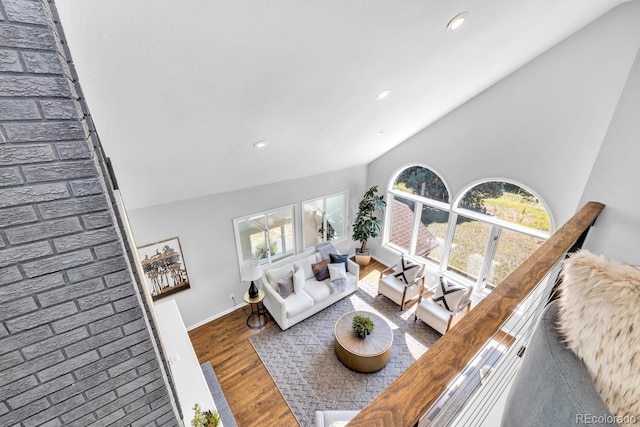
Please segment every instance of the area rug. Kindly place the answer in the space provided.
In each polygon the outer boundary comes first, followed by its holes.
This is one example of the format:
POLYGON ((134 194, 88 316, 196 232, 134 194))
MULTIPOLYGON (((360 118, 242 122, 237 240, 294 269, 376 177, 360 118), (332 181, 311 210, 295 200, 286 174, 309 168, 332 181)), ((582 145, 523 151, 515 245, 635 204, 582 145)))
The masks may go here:
POLYGON ((420 321, 414 322, 414 307, 401 312, 399 306, 381 295, 377 296, 377 283, 361 282, 356 292, 300 323, 284 331, 275 326, 251 337, 251 342, 298 421, 302 427, 313 427, 315 410, 359 410, 365 406, 414 362, 440 337, 438 333, 420 321), (333 327, 340 316, 354 310, 370 311, 384 318, 389 324, 393 332, 393 342, 391 358, 384 368, 374 373, 357 373, 344 366, 337 358, 334 348, 333 327))

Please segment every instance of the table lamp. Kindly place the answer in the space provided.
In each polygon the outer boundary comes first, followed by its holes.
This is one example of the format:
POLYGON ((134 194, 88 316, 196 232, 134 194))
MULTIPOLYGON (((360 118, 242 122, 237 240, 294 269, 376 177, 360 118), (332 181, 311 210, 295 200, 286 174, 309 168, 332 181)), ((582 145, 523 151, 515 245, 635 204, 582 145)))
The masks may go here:
POLYGON ((257 261, 246 261, 241 268, 241 281, 252 281, 248 291, 249 298, 257 298, 259 291, 254 281, 257 280, 262 276, 262 271, 260 265, 257 261))

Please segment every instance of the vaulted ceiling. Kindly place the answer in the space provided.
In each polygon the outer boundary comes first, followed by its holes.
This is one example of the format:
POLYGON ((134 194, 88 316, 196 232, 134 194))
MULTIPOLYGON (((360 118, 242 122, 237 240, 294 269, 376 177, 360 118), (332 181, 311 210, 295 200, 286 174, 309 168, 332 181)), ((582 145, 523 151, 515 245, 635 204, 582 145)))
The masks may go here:
POLYGON ((367 164, 625 0, 484 0, 480 1, 392 0, 191 0, 180 2, 161 0, 55 0, 84 93, 107 155, 112 159, 127 207, 133 209, 367 164), (447 31, 447 23, 460 12, 467 12, 467 21, 456 31, 447 31), (375 99, 382 90, 391 90, 386 99, 375 99), (268 142, 261 150, 253 146, 261 139, 268 142))

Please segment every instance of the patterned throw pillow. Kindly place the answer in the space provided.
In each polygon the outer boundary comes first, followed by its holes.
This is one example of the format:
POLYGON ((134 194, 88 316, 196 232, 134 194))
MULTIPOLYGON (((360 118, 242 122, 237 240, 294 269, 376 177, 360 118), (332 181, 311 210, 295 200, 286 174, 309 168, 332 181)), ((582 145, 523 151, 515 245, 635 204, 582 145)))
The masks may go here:
POLYGON ((328 265, 330 262, 329 258, 325 260, 315 264, 312 264, 312 270, 315 276, 316 280, 321 281, 323 281, 330 277, 329 272, 328 265))
POLYGON ((344 263, 334 263, 328 265, 330 276, 330 280, 329 285, 332 294, 337 292, 341 292, 345 290, 347 281, 345 265, 344 263))
POLYGON ((464 286, 458 285, 445 280, 440 276, 440 285, 435 289, 435 294, 432 298, 435 303, 450 311, 455 311, 463 302, 462 300, 466 295, 469 289, 464 286))
POLYGON ((418 264, 412 262, 404 257, 404 255, 401 255, 399 260, 394 269, 394 276, 398 279, 406 284, 412 284, 418 276, 421 266, 418 264))
POLYGON ((280 278, 277 282, 278 287, 277 291, 283 299, 287 298, 294 291, 293 282, 293 272, 289 271, 284 277, 280 278))

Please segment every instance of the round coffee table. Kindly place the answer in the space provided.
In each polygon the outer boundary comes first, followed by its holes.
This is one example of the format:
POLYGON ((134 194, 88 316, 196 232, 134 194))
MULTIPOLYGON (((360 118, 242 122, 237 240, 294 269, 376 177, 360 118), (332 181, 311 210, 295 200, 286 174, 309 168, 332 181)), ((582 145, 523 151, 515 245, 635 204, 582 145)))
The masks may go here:
POLYGON ((354 371, 366 373, 381 370, 387 363, 391 354, 393 335, 390 327, 384 319, 374 313, 363 311, 354 311, 345 314, 338 319, 334 328, 335 347, 335 351, 338 358, 343 364, 354 371), (353 317, 358 314, 370 317, 373 321, 375 326, 373 332, 365 338, 360 338, 353 332, 352 325, 353 317))

